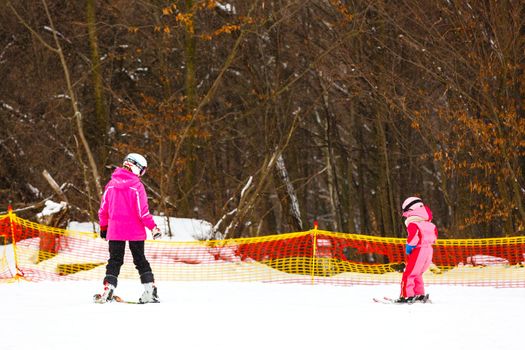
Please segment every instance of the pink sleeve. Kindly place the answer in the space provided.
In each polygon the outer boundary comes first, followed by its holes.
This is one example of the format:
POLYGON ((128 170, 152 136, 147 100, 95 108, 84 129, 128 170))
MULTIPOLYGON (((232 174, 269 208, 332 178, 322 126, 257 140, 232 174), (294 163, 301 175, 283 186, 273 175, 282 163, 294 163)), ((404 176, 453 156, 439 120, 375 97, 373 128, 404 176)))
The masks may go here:
POLYGON ((433 217, 433 216, 432 212, 428 206, 424 206, 426 212, 428 217, 428 221, 432 221, 433 217))
POLYGON ((408 236, 407 239, 407 244, 408 244, 412 246, 416 246, 419 242, 419 237, 418 233, 419 231, 419 227, 414 223, 410 223, 407 227, 408 236))
POLYGON ((149 209, 147 195, 144 187, 141 182, 139 189, 139 204, 138 202, 139 208, 139 215, 145 227, 146 227, 151 230, 152 229, 156 226, 156 224, 153 219, 153 216, 150 214, 149 209))
POLYGON ((101 204, 100 208, 98 212, 99 220, 99 224, 102 230, 103 229, 107 229, 108 223, 108 206, 107 197, 109 188, 106 188, 101 199, 101 204))

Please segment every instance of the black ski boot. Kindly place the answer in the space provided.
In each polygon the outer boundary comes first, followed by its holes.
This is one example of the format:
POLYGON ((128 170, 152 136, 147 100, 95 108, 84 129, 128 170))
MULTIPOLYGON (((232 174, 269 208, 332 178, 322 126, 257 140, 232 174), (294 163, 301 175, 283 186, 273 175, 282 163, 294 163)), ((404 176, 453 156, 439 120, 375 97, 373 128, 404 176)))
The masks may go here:
POLYGON ((414 297, 416 302, 423 303, 425 303, 430 302, 429 298, 429 294, 424 294, 426 295, 417 295, 414 297))
POLYGON ((406 297, 408 298, 402 297, 399 298, 393 301, 396 303, 402 303, 411 304, 415 302, 415 296, 411 296, 413 297, 406 297))

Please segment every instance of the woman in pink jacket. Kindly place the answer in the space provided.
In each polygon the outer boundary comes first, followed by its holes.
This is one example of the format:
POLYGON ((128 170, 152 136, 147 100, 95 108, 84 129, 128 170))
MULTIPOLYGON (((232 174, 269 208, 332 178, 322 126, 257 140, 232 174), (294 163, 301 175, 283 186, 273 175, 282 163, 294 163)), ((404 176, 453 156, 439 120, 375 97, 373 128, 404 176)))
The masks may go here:
POLYGON ((435 242, 438 234, 436 226, 431 222, 432 218, 432 213, 429 207, 425 206, 420 198, 416 197, 408 197, 402 205, 403 215, 408 234, 406 246, 406 253, 408 256, 406 267, 402 277, 401 288, 401 297, 395 301, 400 303, 425 302, 428 300, 428 294, 425 294, 423 278, 423 274, 429 267, 432 262, 433 250, 432 246, 435 242))
POLYGON ((110 255, 106 269, 106 275, 104 279, 104 294, 96 296, 96 302, 103 303, 112 300, 114 290, 117 285, 119 273, 124 260, 126 241, 128 241, 133 260, 145 290, 138 302, 143 303, 158 302, 157 289, 154 284, 154 276, 149 263, 145 256, 144 251, 146 236, 146 227, 152 231, 153 238, 160 238, 160 231, 157 227, 149 210, 146 192, 140 178, 146 172, 147 162, 145 158, 139 154, 131 153, 124 160, 122 168, 117 168, 113 173, 110 180, 106 186, 102 197, 101 204, 98 214, 99 218, 101 237, 108 241, 110 255))

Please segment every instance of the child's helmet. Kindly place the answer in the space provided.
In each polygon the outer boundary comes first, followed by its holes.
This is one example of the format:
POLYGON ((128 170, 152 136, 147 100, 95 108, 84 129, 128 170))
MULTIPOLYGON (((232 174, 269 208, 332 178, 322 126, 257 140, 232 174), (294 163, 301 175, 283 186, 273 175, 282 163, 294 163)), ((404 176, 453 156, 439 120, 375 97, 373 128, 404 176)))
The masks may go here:
POLYGON ((139 176, 143 176, 146 171, 147 167, 147 162, 145 158, 141 155, 136 153, 130 153, 125 157, 123 162, 123 166, 129 168, 135 175, 139 176))
POLYGON ((422 207, 424 206, 423 202, 420 198, 416 197, 409 197, 403 202, 402 207, 402 211, 405 212, 418 207, 422 207), (418 204, 420 205, 415 205, 418 204))

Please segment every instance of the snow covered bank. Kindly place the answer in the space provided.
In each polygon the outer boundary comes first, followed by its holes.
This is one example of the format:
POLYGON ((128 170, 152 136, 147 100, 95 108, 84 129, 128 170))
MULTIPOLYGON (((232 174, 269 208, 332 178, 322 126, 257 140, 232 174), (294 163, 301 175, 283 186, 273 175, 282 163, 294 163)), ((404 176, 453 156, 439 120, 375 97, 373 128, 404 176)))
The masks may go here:
MULTIPOLYGON (((201 240, 207 240, 215 238, 212 224, 206 221, 198 219, 166 217, 162 216, 154 216, 154 221, 164 234, 161 240, 174 241, 181 242, 201 240)), ((71 221, 66 229, 73 231, 82 232, 93 232, 93 230, 99 233, 99 227, 98 223, 83 222, 71 221)), ((147 230, 148 235, 148 239, 152 239, 149 230, 147 230)))

